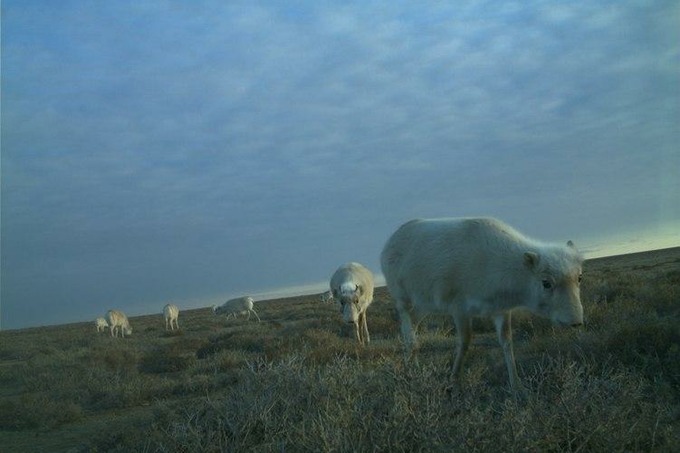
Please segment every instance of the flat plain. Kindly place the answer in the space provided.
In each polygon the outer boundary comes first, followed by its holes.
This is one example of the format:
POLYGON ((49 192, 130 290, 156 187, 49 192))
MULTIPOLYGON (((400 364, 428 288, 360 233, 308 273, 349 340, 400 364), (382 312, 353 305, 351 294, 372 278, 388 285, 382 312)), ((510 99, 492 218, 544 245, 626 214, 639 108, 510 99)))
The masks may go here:
POLYGON ((509 392, 504 362, 490 321, 479 319, 460 383, 453 387, 450 372, 455 332, 449 319, 428 317, 419 328, 420 349, 416 360, 405 367, 395 312, 385 287, 378 288, 367 318, 372 341, 367 348, 358 347, 341 321, 336 305, 320 303, 318 295, 255 302, 262 321, 216 317, 209 308, 181 311, 178 332, 166 332, 160 306, 157 314, 130 318, 135 333, 124 341, 96 331, 93 322, 69 324, 0 332, 0 451, 9 452, 163 451, 167 452, 430 451, 680 451, 680 247, 669 249, 589 260, 585 263, 582 296, 586 321, 581 329, 561 329, 533 315, 518 312, 514 317, 515 352, 520 377, 528 389, 528 397, 519 401, 509 392))

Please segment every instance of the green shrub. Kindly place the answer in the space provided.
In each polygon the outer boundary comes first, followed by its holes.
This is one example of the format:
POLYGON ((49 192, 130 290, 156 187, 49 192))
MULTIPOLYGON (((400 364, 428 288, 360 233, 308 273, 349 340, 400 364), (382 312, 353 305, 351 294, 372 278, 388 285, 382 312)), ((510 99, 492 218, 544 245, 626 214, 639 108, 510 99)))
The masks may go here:
POLYGON ((82 408, 78 405, 70 402, 62 401, 55 401, 44 396, 36 395, 24 395, 17 400, 4 400, 0 401, 0 430, 6 430, 53 429, 64 424, 80 420, 83 416, 82 408))
POLYGON ((673 423, 673 413, 656 395, 652 382, 613 367, 598 368, 588 363, 579 364, 568 358, 546 356, 527 376, 532 389, 527 403, 517 403, 501 388, 491 387, 474 372, 485 367, 474 366, 464 377, 463 390, 449 392, 449 368, 436 363, 417 364, 404 368, 391 360, 378 360, 370 365, 341 356, 324 367, 309 368, 302 355, 275 362, 261 361, 251 364, 246 375, 225 397, 205 399, 169 416, 165 413, 166 425, 161 428, 167 450, 194 451, 219 446, 222 451, 258 450, 333 451, 454 451, 464 448, 471 451, 597 451, 609 449, 636 451, 678 445, 669 424, 673 423), (629 423, 633 415, 637 423, 629 423))
POLYGON ((165 332, 159 314, 132 319, 136 334, 124 341, 95 333, 91 323, 0 333, 0 430, 22 445, 34 445, 36 450, 107 451, 566 451, 680 451, 680 381, 680 341, 679 264, 671 259, 587 261, 582 291, 586 322, 581 328, 559 328, 537 316, 520 312, 513 316, 516 357, 520 378, 527 388, 526 398, 517 400, 510 390, 502 353, 491 320, 474 320, 474 338, 459 381, 451 376, 455 329, 449 318, 432 316, 421 325, 418 335, 421 346, 414 360, 405 364, 396 313, 384 287, 379 289, 367 316, 372 343, 361 347, 334 307, 320 304, 314 295, 257 304, 263 322, 223 321, 207 310, 184 311, 185 326, 180 333, 165 332), (74 445, 67 444, 72 436, 79 436, 74 445))
POLYGON ((103 347, 95 348, 87 355, 86 360, 89 366, 93 368, 100 368, 102 367, 111 372, 129 374, 135 372, 140 355, 139 351, 115 344, 110 344, 103 347))
POLYGON ((676 385, 680 385, 680 324, 666 320, 659 320, 655 322, 651 321, 625 324, 613 328, 604 339, 602 346, 603 350, 622 363, 642 371, 652 379, 663 378, 676 385))
POLYGON ((186 370, 195 364, 197 360, 195 355, 182 354, 171 348, 159 348, 144 355, 141 359, 138 366, 139 370, 144 373, 172 373, 186 370))

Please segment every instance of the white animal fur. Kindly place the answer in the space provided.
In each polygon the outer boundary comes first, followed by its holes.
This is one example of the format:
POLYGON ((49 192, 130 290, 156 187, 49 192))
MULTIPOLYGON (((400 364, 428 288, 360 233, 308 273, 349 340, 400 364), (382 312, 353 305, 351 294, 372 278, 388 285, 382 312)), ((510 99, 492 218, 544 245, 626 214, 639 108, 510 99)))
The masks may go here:
POLYGON ((446 219, 413 220, 401 226, 388 240, 381 254, 381 265, 389 291, 395 300, 408 359, 414 352, 416 341, 413 323, 418 323, 427 313, 444 313, 452 316, 457 330, 457 338, 453 372, 455 379, 460 376, 463 359, 472 338, 471 318, 475 316, 488 316, 494 319, 499 342, 502 347, 511 387, 516 390, 522 390, 517 373, 512 344, 511 313, 513 309, 524 308, 561 325, 580 325, 583 321, 579 284, 583 259, 570 240, 566 245, 545 244, 527 238, 501 221, 490 218, 454 218, 446 219))
POLYGON ((260 319, 254 308, 254 299, 250 295, 229 300, 220 306, 213 306, 213 312, 218 315, 225 314, 227 318, 239 315, 248 315, 248 319, 250 319, 250 313, 254 314, 259 323, 260 319))
POLYGON ((171 330, 171 332, 175 328, 179 329, 178 323, 179 309, 176 304, 166 304, 163 309, 162 313, 164 317, 165 321, 165 326, 166 330, 171 330))
POLYGON ((373 301, 374 285, 374 280, 373 275, 370 270, 358 263, 350 262, 339 267, 332 276, 330 282, 330 286, 333 297, 340 303, 340 310, 344 321, 355 325, 355 335, 360 344, 365 345, 370 342, 370 338, 367 323, 367 309, 373 301))
POLYGON ((109 310, 106 314, 105 319, 109 326, 112 337, 118 337, 118 331, 123 339, 126 335, 132 335, 132 329, 130 325, 127 317, 122 311, 114 310, 109 310))
POLYGON ((103 331, 109 327, 109 326, 106 320, 102 317, 99 317, 95 319, 95 324, 97 331, 98 332, 99 332, 103 331))
POLYGON ((334 299, 332 291, 326 291, 320 295, 320 301, 323 303, 329 303, 333 302, 334 299))

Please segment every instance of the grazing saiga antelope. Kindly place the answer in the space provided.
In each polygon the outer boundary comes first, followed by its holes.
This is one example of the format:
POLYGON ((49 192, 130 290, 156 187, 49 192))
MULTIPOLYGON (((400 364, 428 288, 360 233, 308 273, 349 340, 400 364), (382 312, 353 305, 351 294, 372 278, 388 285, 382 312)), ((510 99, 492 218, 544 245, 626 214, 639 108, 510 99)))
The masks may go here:
POLYGON ((563 326, 580 326, 583 322, 583 309, 580 299, 580 283, 583 258, 570 240, 564 245, 542 243, 528 238, 501 221, 491 218, 450 218, 444 219, 413 220, 402 225, 388 240, 381 254, 381 265, 388 289, 395 301, 408 358, 412 355, 417 342, 413 326, 429 313, 439 313, 451 315, 458 331, 453 367, 454 378, 460 377, 463 359, 472 339, 472 318, 476 316, 491 317, 494 321, 499 342, 502 348, 512 389, 522 391, 517 373, 512 343, 511 314, 514 309, 523 308, 563 326))
POLYGON ((98 332, 99 332, 103 331, 109 327, 109 326, 106 320, 102 317, 99 317, 95 319, 95 324, 97 331, 98 332))
POLYGON ((339 267, 332 276, 330 281, 330 285, 333 297, 339 302, 342 316, 345 322, 354 325, 356 339, 360 344, 365 345, 370 342, 370 338, 367 323, 367 310, 373 300, 374 286, 374 280, 373 275, 370 270, 358 263, 350 262, 339 267))
POLYGON ((213 312, 217 315, 226 315, 227 317, 234 316, 241 314, 243 315, 247 314, 249 320, 251 313, 254 314, 259 323, 260 319, 254 308, 254 299, 250 295, 229 300, 220 306, 213 306, 213 312))
POLYGON ((163 309, 162 313, 164 317, 165 321, 165 326, 166 330, 171 330, 171 332, 175 328, 179 329, 178 322, 179 308, 174 304, 166 304, 163 309))
POLYGON ((112 337, 118 337, 118 331, 123 339, 126 335, 132 335, 132 329, 130 325, 127 317, 122 311, 114 310, 109 310, 105 317, 110 329, 112 337))
POLYGON ((325 304, 333 302, 334 299, 332 291, 326 291, 320 295, 320 301, 325 304))

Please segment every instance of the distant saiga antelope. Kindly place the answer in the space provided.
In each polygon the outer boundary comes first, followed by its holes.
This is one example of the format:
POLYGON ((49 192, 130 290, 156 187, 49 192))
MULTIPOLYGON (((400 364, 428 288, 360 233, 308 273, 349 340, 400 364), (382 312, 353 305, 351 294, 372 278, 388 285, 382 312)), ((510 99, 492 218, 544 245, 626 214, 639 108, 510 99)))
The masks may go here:
POLYGON ((132 335, 132 329, 130 325, 127 317, 122 311, 114 310, 109 310, 106 314, 105 319, 109 326, 112 337, 117 337, 119 332, 123 339, 126 335, 132 335))
POLYGON ((106 320, 102 317, 99 317, 95 319, 95 324, 97 332, 101 332, 107 329, 109 326, 106 320))
POLYGON ((257 318, 259 323, 260 319, 257 313, 254 309, 254 300, 251 296, 246 296, 228 300, 220 306, 213 305, 212 309, 214 314, 219 315, 226 315, 227 318, 238 315, 247 315, 249 321, 251 313, 257 318))
POLYGON ((320 301, 325 304, 330 303, 334 301, 334 299, 332 291, 326 291, 320 295, 320 301))
POLYGON ((178 323, 179 309, 177 305, 173 304, 166 304, 163 309, 162 313, 164 317, 165 321, 165 329, 170 330, 179 329, 178 323))
POLYGON ((374 285, 373 273, 364 266, 355 262, 350 262, 339 267, 332 276, 330 282, 331 291, 334 299, 340 303, 340 311, 344 321, 354 326, 356 340, 362 345, 367 345, 370 341, 367 319, 367 310, 373 301, 374 285))
POLYGON ((564 245, 542 243, 528 238, 499 220, 488 218, 451 218, 445 219, 413 220, 402 225, 388 240, 381 254, 381 266, 389 291, 394 299, 401 326, 401 332, 406 348, 407 359, 412 355, 416 344, 414 326, 428 313, 441 313, 451 315, 458 331, 452 373, 456 379, 460 376, 463 360, 472 338, 472 318, 476 316, 491 317, 494 321, 499 342, 503 351, 511 388, 523 393, 517 373, 512 341, 511 314, 514 309, 523 308, 565 326, 580 326, 583 321, 583 309, 580 299, 580 284, 583 258, 570 240, 564 245))

